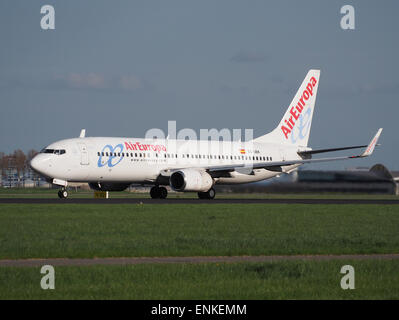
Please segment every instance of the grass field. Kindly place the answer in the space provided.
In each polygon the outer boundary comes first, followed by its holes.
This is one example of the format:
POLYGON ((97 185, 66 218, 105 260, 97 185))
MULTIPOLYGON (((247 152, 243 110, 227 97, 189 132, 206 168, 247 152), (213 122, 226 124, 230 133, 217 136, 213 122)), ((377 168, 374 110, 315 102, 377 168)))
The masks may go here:
POLYGON ((55 290, 42 290, 40 286, 40 268, 0 268, 0 299, 399 299, 398 260, 384 261, 349 261, 307 262, 244 263, 226 264, 194 264, 172 265, 168 264, 124 266, 62 267, 55 267, 55 290), (342 290, 340 286, 341 277, 340 270, 344 264, 351 264, 355 269, 355 290, 342 290))
MULTIPOLYGON (((149 204, 93 205, 81 205, 69 204, 58 205, 0 204, 0 259, 68 257, 95 257, 240 255, 342 254, 399 253, 399 205, 338 205, 234 204, 153 205, 149 204)), ((56 267, 56 290, 42 290, 39 285, 41 276, 39 268, 26 267, 20 268, 0 267, 0 299, 256 299, 399 299, 399 260, 341 261, 283 261, 266 263, 198 264, 153 264, 122 266, 56 267), (356 268, 356 290, 342 290, 340 286, 340 268, 345 264, 350 264, 356 268)))
POLYGON ((158 256, 237 255, 319 254, 399 253, 399 207, 395 205, 343 205, 235 204, 153 205, 148 204, 126 205, 76 205, 72 204, 54 205, 0 204, 0 259, 11 258, 91 257, 158 256))

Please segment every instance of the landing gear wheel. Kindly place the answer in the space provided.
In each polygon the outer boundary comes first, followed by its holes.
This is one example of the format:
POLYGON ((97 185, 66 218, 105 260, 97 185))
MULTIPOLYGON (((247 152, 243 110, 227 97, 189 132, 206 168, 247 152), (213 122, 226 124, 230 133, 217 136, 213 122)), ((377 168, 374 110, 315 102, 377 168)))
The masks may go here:
POLYGON ((66 189, 62 189, 58 191, 58 197, 62 199, 65 198, 69 197, 68 196, 68 193, 66 189))
POLYGON ((163 199, 167 198, 168 192, 166 188, 165 187, 161 187, 159 188, 160 192, 160 197, 158 198, 163 199))
POLYGON ((167 196, 168 192, 166 188, 165 187, 161 187, 155 186, 151 188, 150 193, 151 198, 156 199, 165 199, 167 196))
POLYGON ((206 192, 198 192, 198 195, 199 199, 214 199, 216 194, 215 190, 212 188, 206 192))
POLYGON ((160 198, 161 194, 160 188, 157 186, 153 186, 155 187, 152 187, 150 191, 150 195, 152 199, 156 199, 160 198))
POLYGON ((215 190, 212 188, 209 190, 208 190, 207 194, 207 198, 210 199, 214 199, 216 194, 215 190))
POLYGON ((198 198, 201 199, 206 199, 206 193, 204 192, 198 192, 198 198))

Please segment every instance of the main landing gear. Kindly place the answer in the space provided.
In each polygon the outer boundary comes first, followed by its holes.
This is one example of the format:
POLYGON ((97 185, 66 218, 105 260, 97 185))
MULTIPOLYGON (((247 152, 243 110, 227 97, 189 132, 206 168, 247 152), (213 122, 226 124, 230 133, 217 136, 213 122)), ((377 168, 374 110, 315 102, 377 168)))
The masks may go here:
POLYGON ((215 190, 212 188, 206 192, 198 192, 198 195, 199 199, 214 199, 216 194, 215 190))
POLYGON ((64 188, 63 188, 59 190, 58 193, 58 197, 62 199, 65 198, 69 197, 68 196, 68 193, 66 189, 64 188))
POLYGON ((156 199, 165 199, 167 196, 168 192, 166 188, 164 187, 155 186, 151 188, 150 193, 151 198, 156 199))

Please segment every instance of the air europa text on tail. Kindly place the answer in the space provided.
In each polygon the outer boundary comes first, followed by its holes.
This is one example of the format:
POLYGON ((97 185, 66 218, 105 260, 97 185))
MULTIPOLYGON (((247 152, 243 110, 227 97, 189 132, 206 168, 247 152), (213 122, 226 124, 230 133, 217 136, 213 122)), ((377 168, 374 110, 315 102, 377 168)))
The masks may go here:
POLYGON ((291 107, 288 119, 284 119, 284 121, 286 125, 282 124, 281 129, 284 134, 286 139, 288 139, 288 136, 291 132, 295 126, 296 121, 298 120, 303 110, 306 105, 306 101, 313 95, 313 89, 316 85, 317 81, 315 77, 311 77, 311 78, 305 89, 302 94, 296 106, 291 107))

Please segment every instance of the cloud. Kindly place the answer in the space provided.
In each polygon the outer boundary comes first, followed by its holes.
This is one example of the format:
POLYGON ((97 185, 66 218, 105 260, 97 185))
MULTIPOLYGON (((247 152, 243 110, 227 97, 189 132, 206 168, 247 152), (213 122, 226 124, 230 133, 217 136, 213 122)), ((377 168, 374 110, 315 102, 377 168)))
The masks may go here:
POLYGON ((103 89, 107 87, 106 79, 105 79, 104 75, 93 73, 83 74, 75 73, 71 73, 66 76, 58 78, 66 81, 66 84, 72 88, 79 89, 103 89))
POLYGON ((102 73, 90 72, 71 72, 71 73, 52 75, 42 75, 39 77, 28 75, 14 75, 10 76, 0 75, 0 89, 4 89, 8 90, 19 89, 48 90, 65 90, 98 91, 129 92, 133 92, 150 87, 147 82, 135 75, 107 75, 102 73))
POLYGON ((70 74, 58 76, 55 77, 56 85, 57 88, 71 89, 86 90, 115 91, 132 92, 144 88, 144 82, 139 77, 132 75, 125 75, 109 76, 104 74, 96 73, 70 73, 70 74))
POLYGON ((261 52, 255 51, 240 51, 231 57, 231 61, 239 63, 253 63, 264 62, 268 60, 270 57, 266 54, 261 52))
POLYGON ((121 88, 128 91, 132 91, 143 88, 143 83, 138 77, 134 76, 121 76, 119 82, 121 88))

